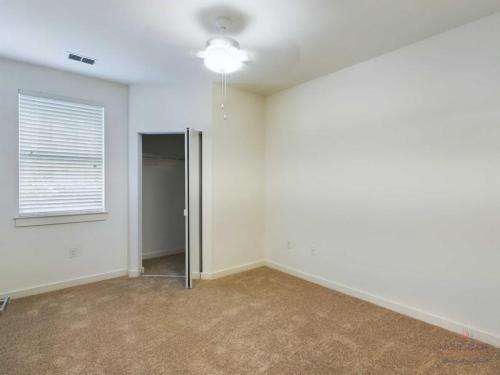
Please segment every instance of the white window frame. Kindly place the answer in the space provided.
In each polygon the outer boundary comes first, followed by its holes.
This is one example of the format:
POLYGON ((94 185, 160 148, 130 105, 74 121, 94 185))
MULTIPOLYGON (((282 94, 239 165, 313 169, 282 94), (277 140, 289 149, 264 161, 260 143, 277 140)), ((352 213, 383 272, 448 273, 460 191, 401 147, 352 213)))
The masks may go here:
POLYGON ((18 159, 17 170, 17 210, 18 214, 15 218, 15 226, 32 226, 54 224, 64 224, 69 223, 106 220, 108 215, 107 208, 106 160, 106 111, 103 105, 79 99, 33 91, 25 90, 18 90, 18 110, 17 114, 18 118, 18 141, 17 155, 18 159), (103 206, 102 210, 86 210, 37 213, 25 213, 21 214, 19 211, 20 205, 20 165, 21 161, 20 156, 20 118, 19 113, 20 109, 19 104, 21 95, 57 100, 63 101, 71 103, 88 105, 102 108, 102 124, 103 128, 102 133, 102 191, 103 206))

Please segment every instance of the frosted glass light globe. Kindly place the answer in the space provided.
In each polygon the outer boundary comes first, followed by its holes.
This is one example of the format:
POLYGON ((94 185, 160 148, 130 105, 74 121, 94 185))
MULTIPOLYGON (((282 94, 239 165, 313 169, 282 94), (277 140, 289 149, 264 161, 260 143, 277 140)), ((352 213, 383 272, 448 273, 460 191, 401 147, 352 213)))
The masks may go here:
POLYGON ((204 59, 204 64, 208 69, 217 73, 226 74, 232 73, 238 70, 243 66, 243 62, 248 58, 245 52, 241 51, 238 43, 235 39, 221 37, 210 39, 207 43, 207 47, 198 55, 204 59))

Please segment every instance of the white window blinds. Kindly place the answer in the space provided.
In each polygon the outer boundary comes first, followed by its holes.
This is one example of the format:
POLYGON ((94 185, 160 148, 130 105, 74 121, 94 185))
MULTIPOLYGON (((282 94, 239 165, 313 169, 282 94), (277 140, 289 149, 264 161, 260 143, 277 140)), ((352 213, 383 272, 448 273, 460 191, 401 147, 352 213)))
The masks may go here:
POLYGON ((104 108, 21 92, 19 96, 19 212, 20 216, 52 214, 65 214, 104 211, 104 108))

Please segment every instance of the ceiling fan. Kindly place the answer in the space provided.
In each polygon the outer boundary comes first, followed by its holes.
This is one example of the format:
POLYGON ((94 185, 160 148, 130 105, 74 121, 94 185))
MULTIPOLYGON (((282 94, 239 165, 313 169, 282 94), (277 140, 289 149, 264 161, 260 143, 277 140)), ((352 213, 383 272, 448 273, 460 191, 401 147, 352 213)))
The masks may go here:
POLYGON ((203 59, 205 67, 214 72, 224 75, 233 73, 241 69, 246 61, 248 61, 248 53, 240 48, 239 42, 234 39, 224 35, 226 31, 232 26, 232 19, 222 16, 216 19, 215 24, 221 35, 210 39, 209 39, 204 50, 198 52, 197 56, 203 59))
POLYGON ((242 68, 248 59, 248 55, 246 51, 240 49, 239 43, 234 39, 224 35, 226 31, 232 26, 232 19, 222 16, 216 19, 215 24, 221 36, 213 37, 207 41, 205 49, 199 52, 197 56, 203 59, 205 67, 214 72, 222 75, 222 100, 220 106, 223 116, 223 120, 227 119, 224 102, 227 95, 227 75, 235 72, 242 68))

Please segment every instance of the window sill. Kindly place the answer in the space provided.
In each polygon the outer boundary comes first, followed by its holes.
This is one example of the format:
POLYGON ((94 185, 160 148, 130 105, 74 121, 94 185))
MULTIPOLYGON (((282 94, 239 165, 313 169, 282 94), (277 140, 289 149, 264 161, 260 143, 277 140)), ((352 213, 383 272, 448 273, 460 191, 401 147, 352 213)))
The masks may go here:
POLYGON ((51 225, 60 224, 79 223, 84 222, 103 221, 107 219, 108 213, 106 212, 98 212, 94 213, 88 213, 68 214, 48 216, 34 216, 18 217, 14 218, 16 227, 27 227, 32 226, 51 225))

